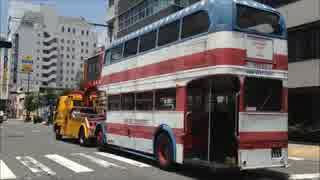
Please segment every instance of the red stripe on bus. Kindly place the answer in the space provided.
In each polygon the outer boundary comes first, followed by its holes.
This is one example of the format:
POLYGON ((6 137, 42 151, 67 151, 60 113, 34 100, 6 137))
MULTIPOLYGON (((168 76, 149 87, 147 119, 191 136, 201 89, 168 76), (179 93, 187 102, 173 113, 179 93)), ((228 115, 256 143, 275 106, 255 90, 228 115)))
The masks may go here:
MULTIPOLYGON (((192 69, 212 66, 219 65, 237 65, 241 66, 245 65, 246 57, 246 50, 237 49, 231 48, 219 48, 221 49, 216 49, 181 57, 176 58, 157 63, 120 72, 115 73, 102 77, 101 84, 105 85, 120 82, 132 80, 170 73, 174 73, 180 71, 192 69)), ((285 69, 285 66, 287 66, 287 56, 281 55, 274 55, 275 63, 280 63, 273 66, 276 68, 285 69)))
MULTIPOLYGON (((134 125, 123 124, 115 123, 107 123, 106 128, 107 126, 107 133, 114 134, 118 135, 131 137, 138 138, 148 139, 152 140, 154 137, 157 130, 157 127, 148 126, 134 125)), ((183 129, 173 128, 173 131, 176 141, 177 144, 181 144, 183 143, 183 139, 184 133, 183 129)))
POLYGON ((287 148, 288 146, 288 133, 286 132, 240 132, 239 147, 239 149, 259 149, 278 148, 287 148))

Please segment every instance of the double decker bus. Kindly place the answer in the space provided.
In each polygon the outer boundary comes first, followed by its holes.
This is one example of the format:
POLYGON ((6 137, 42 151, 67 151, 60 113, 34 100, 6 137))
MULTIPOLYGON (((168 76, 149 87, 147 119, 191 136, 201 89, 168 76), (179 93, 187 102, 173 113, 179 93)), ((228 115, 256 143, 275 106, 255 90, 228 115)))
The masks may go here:
POLYGON ((99 89, 107 93, 107 105, 106 120, 96 127, 97 139, 99 146, 115 148, 156 159, 161 168, 167 168, 176 163, 182 164, 191 162, 218 168, 238 168, 242 170, 272 167, 286 167, 288 163, 287 151, 288 145, 287 121, 288 111, 287 98, 288 94, 287 85, 288 78, 287 41, 285 22, 283 16, 273 8, 250 0, 208 0, 201 1, 113 42, 110 48, 106 50, 105 60, 99 89))

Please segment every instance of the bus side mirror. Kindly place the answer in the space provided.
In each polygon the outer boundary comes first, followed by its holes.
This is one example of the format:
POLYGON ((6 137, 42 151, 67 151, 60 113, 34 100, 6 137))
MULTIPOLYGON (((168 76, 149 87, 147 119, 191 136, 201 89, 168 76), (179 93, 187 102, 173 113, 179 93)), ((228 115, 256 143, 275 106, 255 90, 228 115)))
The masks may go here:
POLYGON ((12 48, 12 43, 7 41, 0 41, 0 48, 12 48))

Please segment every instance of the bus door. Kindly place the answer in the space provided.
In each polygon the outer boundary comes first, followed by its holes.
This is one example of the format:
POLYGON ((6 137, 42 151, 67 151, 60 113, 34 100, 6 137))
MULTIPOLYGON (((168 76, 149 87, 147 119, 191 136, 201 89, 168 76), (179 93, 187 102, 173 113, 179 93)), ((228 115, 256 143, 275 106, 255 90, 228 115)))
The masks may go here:
POLYGON ((237 78, 231 77, 216 77, 209 80, 208 85, 209 85, 208 92, 208 99, 207 104, 209 113, 208 134, 208 161, 220 163, 228 165, 236 165, 237 153, 237 132, 238 134, 237 125, 238 102, 237 99, 238 85, 237 78))

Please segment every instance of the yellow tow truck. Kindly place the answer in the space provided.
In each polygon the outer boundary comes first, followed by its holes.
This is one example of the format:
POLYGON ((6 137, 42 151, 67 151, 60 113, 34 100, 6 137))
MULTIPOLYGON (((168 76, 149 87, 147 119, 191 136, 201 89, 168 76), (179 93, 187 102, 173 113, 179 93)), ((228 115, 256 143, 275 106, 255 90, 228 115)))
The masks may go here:
POLYGON ((96 124, 104 120, 104 114, 97 114, 93 107, 85 107, 83 99, 85 94, 80 91, 75 91, 65 95, 60 96, 57 103, 57 106, 53 124, 55 135, 57 140, 61 140, 63 138, 70 138, 77 139, 80 145, 84 146, 92 143, 95 139, 95 130, 96 124))

